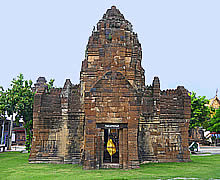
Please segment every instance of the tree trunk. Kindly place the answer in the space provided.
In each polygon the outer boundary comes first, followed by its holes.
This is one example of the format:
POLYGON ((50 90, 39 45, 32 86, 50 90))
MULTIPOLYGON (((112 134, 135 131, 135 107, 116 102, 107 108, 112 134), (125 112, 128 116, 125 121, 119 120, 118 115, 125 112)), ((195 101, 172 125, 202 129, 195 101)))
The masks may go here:
POLYGON ((7 149, 10 150, 11 150, 12 140, 12 134, 13 124, 13 120, 14 116, 12 113, 12 117, 10 123, 10 127, 8 137, 8 145, 7 149))
POLYGON ((2 133, 1 140, 1 144, 4 144, 4 129, 5 123, 5 119, 3 120, 2 129, 2 133))

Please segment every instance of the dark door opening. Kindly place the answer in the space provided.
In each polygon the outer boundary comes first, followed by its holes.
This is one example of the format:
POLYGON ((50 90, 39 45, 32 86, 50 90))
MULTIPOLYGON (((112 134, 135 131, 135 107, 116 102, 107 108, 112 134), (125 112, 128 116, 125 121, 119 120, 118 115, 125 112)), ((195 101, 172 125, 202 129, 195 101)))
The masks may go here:
POLYGON ((119 163, 119 129, 112 129, 108 128, 110 129, 104 129, 104 160, 103 158, 104 163, 119 163), (107 148, 108 141, 110 140, 111 139, 114 144, 116 152, 112 155, 112 158, 107 148))

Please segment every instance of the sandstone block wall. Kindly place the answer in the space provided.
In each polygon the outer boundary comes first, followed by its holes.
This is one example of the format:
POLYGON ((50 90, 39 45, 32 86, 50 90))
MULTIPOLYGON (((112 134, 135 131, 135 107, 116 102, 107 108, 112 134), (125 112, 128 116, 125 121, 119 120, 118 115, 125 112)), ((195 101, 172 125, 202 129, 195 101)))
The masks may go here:
POLYGON ((101 139, 100 140, 96 140, 97 137, 104 135, 99 133, 103 133, 103 129, 97 129, 97 124, 125 124, 128 126, 124 129, 120 129, 121 137, 121 144, 119 148, 120 158, 120 167, 126 168, 130 167, 131 168, 137 166, 139 162, 138 158, 137 141, 138 121, 140 112, 140 104, 141 99, 137 97, 137 93, 136 91, 125 77, 119 72, 107 72, 95 85, 85 96, 85 135, 85 161, 84 168, 89 169, 92 167, 94 168, 99 167, 104 167, 103 163, 98 160, 103 158, 103 151, 101 139), (131 149, 124 147, 132 147, 131 149), (123 141, 123 138, 127 140, 123 141))
POLYGON ((140 163, 153 162, 178 162, 190 160, 188 148, 188 128, 190 117, 190 98, 186 89, 181 86, 174 90, 161 91, 158 77, 154 78, 152 85, 145 87, 145 72, 141 65, 142 57, 142 52, 141 45, 138 40, 137 34, 133 31, 131 23, 127 21, 117 8, 113 5, 104 15, 94 28, 88 42, 86 49, 85 59, 82 63, 79 85, 72 85, 69 79, 66 80, 64 87, 59 89, 55 88, 48 92, 45 78, 40 77, 35 85, 34 89, 36 92, 34 103, 34 124, 32 148, 29 160, 32 163, 78 163, 82 164, 84 169, 108 168, 115 167, 127 169, 138 167, 140 163), (106 161, 104 153, 108 149, 104 145, 109 139, 111 134, 111 130, 117 131, 117 155, 115 163, 106 161))
POLYGON ((175 162, 190 161, 190 158, 188 148, 188 130, 190 118, 191 110, 191 100, 186 89, 180 86, 174 90, 159 91, 159 79, 155 78, 156 84, 153 83, 152 91, 151 95, 144 97, 142 114, 140 119, 139 128, 139 157, 141 162, 151 162, 149 161, 158 162, 175 162))
POLYGON ((81 146, 83 139, 83 128, 84 116, 80 109, 80 101, 79 86, 72 86, 71 82, 67 80, 64 86, 64 88, 60 89, 53 88, 49 93, 47 88, 42 86, 38 88, 35 97, 34 102, 33 125, 33 134, 32 147, 30 155, 29 161, 35 163, 79 163, 81 156, 80 157, 81 146))

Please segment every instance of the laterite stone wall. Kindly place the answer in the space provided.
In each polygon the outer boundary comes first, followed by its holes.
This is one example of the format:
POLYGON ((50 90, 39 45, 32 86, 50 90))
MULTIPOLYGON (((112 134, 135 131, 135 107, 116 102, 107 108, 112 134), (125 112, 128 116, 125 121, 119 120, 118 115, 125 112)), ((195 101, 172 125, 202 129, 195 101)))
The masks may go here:
POLYGON ((29 159, 30 163, 63 163, 82 164, 84 169, 89 169, 110 168, 114 167, 128 169, 139 167, 140 163, 155 162, 183 162, 190 161, 188 146, 188 129, 191 111, 191 101, 187 91, 183 86, 179 86, 174 90, 168 90, 162 91, 160 88, 160 82, 158 77, 154 77, 153 83, 149 85, 145 86, 145 72, 141 65, 142 59, 142 48, 137 35, 133 30, 131 23, 127 20, 124 17, 116 7, 112 6, 103 16, 94 28, 88 41, 86 48, 85 59, 83 60, 80 75, 80 84, 74 85, 67 79, 63 88, 54 88, 49 91, 44 77, 39 78, 33 89, 36 91, 34 102, 33 131, 33 137, 31 153, 29 159), (105 133, 113 128, 117 129, 118 155, 116 163, 109 163, 104 160, 104 139, 110 138, 105 133))

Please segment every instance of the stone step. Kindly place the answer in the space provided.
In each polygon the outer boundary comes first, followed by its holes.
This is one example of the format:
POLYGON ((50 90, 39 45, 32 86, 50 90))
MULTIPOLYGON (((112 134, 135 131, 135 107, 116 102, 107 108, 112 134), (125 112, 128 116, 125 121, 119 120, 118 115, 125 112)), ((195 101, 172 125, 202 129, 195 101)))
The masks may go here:
POLYGON ((102 168, 120 168, 120 167, 119 163, 103 163, 102 168))

